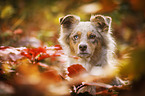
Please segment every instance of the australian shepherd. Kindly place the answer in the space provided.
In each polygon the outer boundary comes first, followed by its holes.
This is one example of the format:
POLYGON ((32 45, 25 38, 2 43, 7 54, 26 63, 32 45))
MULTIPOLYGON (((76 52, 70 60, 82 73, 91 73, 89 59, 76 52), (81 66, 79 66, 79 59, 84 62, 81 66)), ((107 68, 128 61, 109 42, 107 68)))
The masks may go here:
MULTIPOLYGON (((68 60, 67 67, 68 67, 74 64, 80 64, 87 70, 90 75, 101 76, 109 76, 109 75, 114 73, 116 68, 115 66, 116 62, 116 59, 114 58, 115 44, 114 38, 112 37, 111 26, 112 19, 108 16, 98 15, 91 16, 90 21, 84 21, 86 22, 80 21, 80 17, 79 17, 75 15, 67 15, 67 16, 60 18, 60 22, 61 28, 60 36, 58 40, 62 46, 64 52, 68 57, 67 62, 68 60), (75 56, 81 58, 79 59, 75 59, 70 57, 72 56, 75 56)), ((115 83, 117 83, 116 80, 115 83)))

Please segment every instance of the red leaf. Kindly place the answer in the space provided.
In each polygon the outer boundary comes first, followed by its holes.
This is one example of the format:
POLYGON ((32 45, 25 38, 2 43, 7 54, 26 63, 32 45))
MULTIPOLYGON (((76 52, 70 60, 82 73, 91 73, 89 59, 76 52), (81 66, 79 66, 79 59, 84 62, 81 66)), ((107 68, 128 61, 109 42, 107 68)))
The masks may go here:
POLYGON ((44 55, 43 55, 39 57, 38 58, 37 60, 39 61, 49 57, 51 56, 48 54, 44 55))
POLYGON ((73 64, 75 65, 70 65, 72 66, 68 67, 68 72, 69 72, 68 76, 72 78, 76 76, 78 76, 82 74, 83 73, 88 72, 86 70, 82 65, 78 64, 73 64))
POLYGON ((3 50, 11 47, 8 46, 0 46, 0 50, 3 50))
MULTIPOLYGON (((25 56, 31 60, 35 61, 36 57, 41 53, 46 53, 46 49, 41 47, 37 48, 32 48, 24 49, 22 53, 21 54, 25 56)), ((43 58, 44 58, 44 57, 43 56, 43 58)), ((39 57, 39 59, 40 59, 40 58, 39 57)))
POLYGON ((62 50, 62 47, 59 45, 55 45, 55 50, 62 50))
POLYGON ((61 56, 63 53, 62 54, 62 49, 60 45, 56 45, 51 47, 45 47, 33 48, 29 48, 22 50, 24 51, 20 53, 29 59, 34 63, 37 63, 41 60, 47 58, 51 58, 52 61, 55 61, 57 56, 61 56))

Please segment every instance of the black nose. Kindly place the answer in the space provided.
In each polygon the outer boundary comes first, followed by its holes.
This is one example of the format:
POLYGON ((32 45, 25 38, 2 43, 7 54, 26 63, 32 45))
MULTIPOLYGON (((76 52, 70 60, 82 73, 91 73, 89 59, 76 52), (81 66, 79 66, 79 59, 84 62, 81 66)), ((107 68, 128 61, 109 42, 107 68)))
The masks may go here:
POLYGON ((87 49, 87 45, 85 44, 81 44, 80 46, 79 44, 79 48, 81 51, 85 51, 87 49))

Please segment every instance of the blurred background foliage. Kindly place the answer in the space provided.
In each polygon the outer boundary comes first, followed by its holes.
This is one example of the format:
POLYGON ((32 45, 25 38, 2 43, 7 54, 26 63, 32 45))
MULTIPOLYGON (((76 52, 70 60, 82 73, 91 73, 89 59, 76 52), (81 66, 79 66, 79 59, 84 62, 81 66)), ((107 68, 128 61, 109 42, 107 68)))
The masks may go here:
MULTIPOLYGON (((91 15, 97 14, 101 14, 111 16, 113 20, 112 25, 112 29, 113 35, 117 43, 117 55, 118 59, 121 64, 120 67, 121 69, 120 74, 122 74, 122 78, 128 77, 134 80, 132 92, 137 92, 133 90, 138 89, 137 85, 141 85, 144 90, 145 86, 145 30, 145 4, 144 0, 0 0, 0 46, 9 46, 18 47, 23 46, 30 47, 49 46, 58 44, 57 38, 59 37, 59 18, 68 14, 74 14, 80 16, 82 20, 86 21, 89 20, 91 15)), ((137 90, 141 93, 143 90, 137 90)), ((135 96, 143 96, 142 94, 135 96)), ((125 96, 131 96, 130 94, 125 96)))
POLYGON ((135 44, 139 45, 138 42, 138 38, 140 43, 144 43, 141 37, 144 33, 143 32, 145 28, 144 26, 145 18, 145 5, 143 0, 28 0, 30 1, 24 0, 0 0, 0 45, 7 46, 22 46, 37 47, 43 45, 43 44, 48 45, 53 45, 58 43, 57 40, 59 32, 59 17, 61 17, 68 14, 74 14, 80 16, 82 20, 89 20, 90 16, 94 14, 99 14, 108 15, 112 17, 113 19, 113 25, 112 23, 113 30, 113 34, 117 41, 122 44, 131 44, 135 45, 135 44))

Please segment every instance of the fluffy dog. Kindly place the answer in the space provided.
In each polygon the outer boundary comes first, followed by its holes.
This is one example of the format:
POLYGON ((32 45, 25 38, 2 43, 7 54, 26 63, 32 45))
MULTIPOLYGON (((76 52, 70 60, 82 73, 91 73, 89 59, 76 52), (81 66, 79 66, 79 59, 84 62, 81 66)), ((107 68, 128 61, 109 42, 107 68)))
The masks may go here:
MULTIPOLYGON (((116 60, 115 61, 114 56, 115 44, 114 39, 111 34, 112 34, 111 29, 111 24, 112 20, 111 17, 107 16, 99 15, 91 16, 90 21, 88 21, 84 22, 80 21, 80 17, 73 15, 67 15, 67 16, 60 18, 61 31, 60 36, 58 40, 62 46, 63 49, 65 53, 68 57, 67 61, 68 61, 67 67, 68 67, 73 64, 80 64, 87 70, 90 75, 101 76, 106 76, 106 77, 113 73, 115 69, 114 64, 115 66, 116 60), (71 56, 76 56, 81 58, 79 59, 74 59, 69 57, 71 56)), ((116 84, 117 84, 116 80, 115 83, 116 84)))

